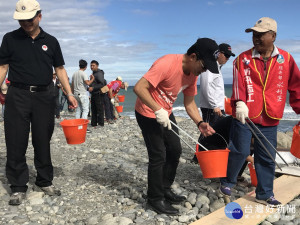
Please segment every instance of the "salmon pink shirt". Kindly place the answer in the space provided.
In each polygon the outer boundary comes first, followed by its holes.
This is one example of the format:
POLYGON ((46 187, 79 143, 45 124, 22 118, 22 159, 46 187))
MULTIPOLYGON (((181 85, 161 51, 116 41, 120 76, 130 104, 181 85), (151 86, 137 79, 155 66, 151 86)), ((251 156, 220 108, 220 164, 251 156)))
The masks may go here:
MULTIPOLYGON (((195 96, 197 93, 197 82, 198 76, 191 74, 186 76, 183 72, 182 66, 183 54, 170 54, 162 57, 155 61, 151 68, 149 70, 143 77, 151 84, 149 91, 153 99, 163 108, 168 111, 169 116, 172 112, 173 105, 177 98, 178 94, 182 91, 184 95, 189 96, 195 96)), ((152 109, 147 106, 137 97, 135 108, 137 112, 146 117, 155 118, 155 115, 152 109)))

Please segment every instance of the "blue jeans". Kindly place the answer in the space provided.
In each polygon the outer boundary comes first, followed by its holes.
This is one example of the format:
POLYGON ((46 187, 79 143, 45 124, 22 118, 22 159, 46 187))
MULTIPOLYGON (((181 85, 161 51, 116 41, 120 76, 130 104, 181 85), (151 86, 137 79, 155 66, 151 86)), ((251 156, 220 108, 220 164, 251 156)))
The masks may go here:
MULTIPOLYGON (((233 187, 236 183, 238 174, 244 163, 246 158, 250 153, 250 147, 252 134, 248 126, 243 124, 237 120, 235 118, 232 122, 230 137, 229 147, 230 151, 229 155, 227 171, 227 178, 221 178, 221 185, 229 187, 233 187)), ((254 140, 254 161, 257 178, 258 182, 256 190, 256 198, 258 199, 265 200, 274 195, 273 190, 273 185, 275 170, 275 164, 267 153, 260 144, 256 138, 254 140)), ((267 126, 256 125, 259 129, 274 147, 276 148, 277 144, 277 126, 265 127, 267 126)), ((276 155, 275 151, 263 138, 254 128, 255 132, 265 146, 273 157, 275 159, 276 155)))
POLYGON ((75 96, 78 102, 78 107, 76 109, 76 119, 82 118, 83 119, 87 119, 88 114, 89 110, 89 99, 88 95, 84 94, 75 94, 75 96))

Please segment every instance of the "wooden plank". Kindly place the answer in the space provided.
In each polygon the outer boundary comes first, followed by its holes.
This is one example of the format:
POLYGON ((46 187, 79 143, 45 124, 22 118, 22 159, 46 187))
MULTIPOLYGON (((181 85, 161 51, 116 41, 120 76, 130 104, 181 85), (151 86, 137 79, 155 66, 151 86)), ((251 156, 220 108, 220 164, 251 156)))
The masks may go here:
POLYGON ((285 166, 283 167, 283 166, 281 167, 282 171, 281 170, 277 168, 275 171, 277 173, 283 174, 296 176, 300 177, 300 167, 292 166, 285 166))
MULTIPOLYGON (((208 215, 190 224, 191 225, 229 225, 249 225, 258 224, 265 220, 266 217, 276 212, 275 208, 273 209, 262 204, 255 202, 255 191, 253 191, 235 201, 233 201, 240 205, 243 212, 243 217, 240 219, 231 219, 226 216, 224 211, 225 207, 223 207, 208 215), (259 211, 256 210, 259 209, 259 211)), ((274 180, 274 191, 275 197, 285 205, 296 197, 300 194, 300 178, 294 176, 284 175, 274 180)))

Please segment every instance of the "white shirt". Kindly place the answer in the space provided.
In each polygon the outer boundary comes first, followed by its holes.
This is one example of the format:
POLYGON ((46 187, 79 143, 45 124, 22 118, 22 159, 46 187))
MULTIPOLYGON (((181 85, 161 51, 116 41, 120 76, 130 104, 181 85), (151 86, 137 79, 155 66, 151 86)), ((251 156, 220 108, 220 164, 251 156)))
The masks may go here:
POLYGON ((224 110, 224 100, 225 96, 224 87, 224 82, 223 77, 221 71, 221 67, 218 62, 219 72, 218 74, 211 73, 208 69, 207 71, 200 74, 200 103, 199 107, 204 108, 213 109, 217 107, 221 109, 222 110, 224 110))
POLYGON ((87 86, 85 82, 87 80, 89 80, 87 75, 84 71, 80 70, 78 70, 78 71, 74 73, 72 79, 74 83, 74 94, 87 95, 87 86))

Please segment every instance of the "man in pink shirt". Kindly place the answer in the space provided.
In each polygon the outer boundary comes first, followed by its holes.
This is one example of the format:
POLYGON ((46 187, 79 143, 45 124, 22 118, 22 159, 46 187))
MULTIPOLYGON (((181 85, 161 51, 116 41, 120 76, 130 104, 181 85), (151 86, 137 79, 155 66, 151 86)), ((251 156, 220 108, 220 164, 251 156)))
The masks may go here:
POLYGON ((215 132, 209 125, 202 120, 197 106, 193 98, 197 93, 197 79, 199 74, 207 70, 207 69, 214 73, 218 73, 218 69, 216 60, 219 52, 218 46, 215 41, 208 38, 199 38, 196 43, 189 48, 186 54, 172 54, 163 56, 156 61, 149 70, 137 83, 134 88, 134 92, 138 95, 135 108, 137 121, 141 129, 147 149, 149 158, 148 175, 148 182, 147 205, 158 213, 173 215, 178 214, 178 210, 174 208, 171 204, 177 204, 187 199, 183 196, 177 195, 171 191, 171 186, 174 181, 179 160, 182 150, 179 138, 171 131, 171 129, 178 133, 178 129, 174 126, 171 126, 170 120, 176 124, 176 121, 172 111, 173 106, 178 94, 182 91, 184 95, 184 105, 189 116, 193 120, 200 131, 205 136, 211 135, 215 132))

